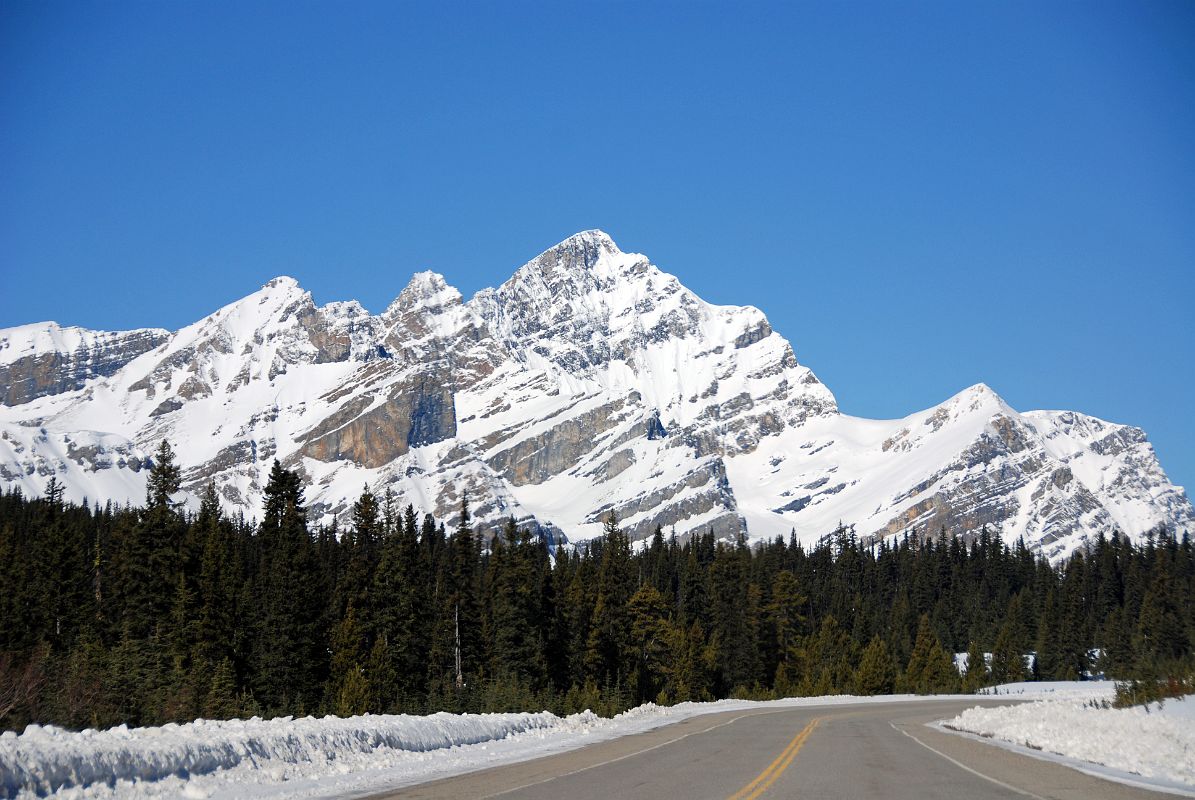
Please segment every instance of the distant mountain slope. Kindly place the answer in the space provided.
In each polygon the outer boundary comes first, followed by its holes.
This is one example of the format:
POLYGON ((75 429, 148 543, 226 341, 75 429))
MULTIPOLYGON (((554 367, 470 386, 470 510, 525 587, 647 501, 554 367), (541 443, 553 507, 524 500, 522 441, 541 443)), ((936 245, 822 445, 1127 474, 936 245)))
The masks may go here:
POLYGON ((1195 512, 1182 489, 1169 483, 1143 431, 1070 412, 1015 412, 985 385, 973 386, 938 406, 900 420, 871 421, 840 414, 833 396, 754 307, 710 306, 641 255, 624 253, 600 230, 573 235, 518 269, 509 280, 466 301, 436 273, 418 273, 385 311, 374 317, 353 301, 317 306, 293 279, 282 277, 182 330, 104 333, 44 324, 0 331, 0 483, 38 494, 52 474, 67 485, 69 497, 141 502, 147 456, 164 436, 177 447, 191 495, 213 480, 227 506, 254 516, 272 459, 305 473, 315 520, 342 516, 366 483, 450 520, 467 490, 477 518, 489 524, 511 515, 575 540, 595 536, 612 508, 635 537, 647 537, 658 524, 678 534, 711 527, 720 535, 821 537, 842 521, 868 537, 944 527, 958 531, 991 525, 1056 557, 1090 536, 1115 529, 1137 536, 1159 524, 1195 529, 1195 512))

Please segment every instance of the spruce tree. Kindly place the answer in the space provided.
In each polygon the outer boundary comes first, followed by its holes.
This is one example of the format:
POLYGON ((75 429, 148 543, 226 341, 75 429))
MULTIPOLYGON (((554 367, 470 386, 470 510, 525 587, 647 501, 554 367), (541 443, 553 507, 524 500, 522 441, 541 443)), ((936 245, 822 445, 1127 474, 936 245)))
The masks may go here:
POLYGON ((896 676, 896 665, 883 639, 876 635, 863 651, 855 677, 855 692, 861 695, 883 695, 890 694, 895 690, 896 676))
POLYGON ((403 517, 383 539, 379 564, 372 585, 376 621, 375 642, 370 658, 370 686, 379 711, 398 711, 408 709, 425 690, 429 645, 426 629, 428 603, 433 599, 428 593, 426 566, 418 538, 414 508, 408 505, 403 517))
POLYGON ((602 687, 625 687, 633 666, 633 653, 631 649, 631 620, 626 608, 634 588, 634 577, 629 540, 619 527, 615 513, 611 511, 606 520, 601 545, 601 559, 598 571, 593 619, 587 643, 585 660, 587 672, 602 687))
POLYGON ((628 612, 631 622, 631 646, 634 652, 634 662, 632 682, 635 690, 635 704, 659 699, 665 687, 674 631, 670 622, 667 602, 654 585, 647 583, 640 587, 628 602, 628 612))
POLYGON ((298 474, 285 469, 275 460, 265 491, 264 513, 258 536, 259 565, 254 604, 255 619, 252 656, 255 699, 270 713, 294 714, 314 708, 327 672, 327 661, 320 656, 324 646, 321 632, 324 605, 319 594, 304 590, 319 571, 307 525, 302 486, 298 474))
POLYGON ((802 611, 807 601, 806 597, 800 592, 796 578, 790 570, 780 570, 773 579, 771 587, 771 598, 765 609, 773 654, 772 661, 774 665, 770 671, 774 677, 783 674, 787 676, 792 667, 791 663, 795 657, 799 640, 805 632, 806 618, 802 611))
POLYGON ((975 639, 970 642, 967 652, 967 662, 966 671, 963 678, 961 689, 964 693, 975 693, 988 684, 988 670, 984 652, 975 639))
POLYGON ((904 684, 907 690, 920 694, 946 693, 956 691, 958 682, 958 675, 952 660, 931 628, 928 615, 924 613, 919 622, 918 631, 911 656, 904 675, 904 684))
POLYGON ((513 518, 509 518, 501 540, 497 540, 490 563, 493 579, 491 584, 493 627, 493 668, 496 675, 538 690, 545 682, 543 655, 544 642, 540 623, 544 615, 538 566, 538 549, 527 530, 518 528, 513 518))
POLYGON ((344 617, 333 630, 331 640, 332 648, 328 691, 332 712, 339 716, 351 716, 364 713, 369 710, 370 690, 362 668, 367 662, 367 646, 362 629, 358 621, 354 605, 350 602, 344 617))
POLYGON ((124 601, 122 623, 131 638, 141 639, 161 627, 169 612, 172 596, 182 570, 183 556, 181 549, 184 527, 171 498, 181 487, 181 470, 175 463, 173 451, 168 441, 163 440, 155 453, 147 482, 147 505, 125 542, 119 561, 121 569, 119 576, 124 601))
POLYGON ((1011 683, 1025 680, 1025 668, 1022 648, 1019 644, 1014 625, 1011 621, 1006 621, 1001 627, 996 639, 993 649, 990 667, 990 680, 995 684, 1011 683))
POLYGON ((1038 624, 1033 673, 1036 680, 1074 680, 1079 676, 1072 674, 1068 675, 1064 664, 1058 630, 1061 620, 1054 590, 1050 589, 1046 595, 1044 607, 1038 624))

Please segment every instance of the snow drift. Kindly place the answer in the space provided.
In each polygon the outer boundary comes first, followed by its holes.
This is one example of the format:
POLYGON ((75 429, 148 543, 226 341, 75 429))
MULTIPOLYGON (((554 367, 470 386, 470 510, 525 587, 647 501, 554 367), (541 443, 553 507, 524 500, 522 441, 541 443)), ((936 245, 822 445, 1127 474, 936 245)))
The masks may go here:
POLYGON ((1106 708, 1075 700, 1042 700, 1011 706, 972 708, 941 724, 949 729, 972 733, 1006 743, 1082 761, 1152 780, 1163 786, 1174 785, 1195 790, 1195 697, 1179 701, 1168 701, 1160 707, 1106 708))
MULTIPOLYGON (((234 768, 246 762, 313 763, 324 765, 348 754, 372 752, 382 748, 416 752, 423 752, 501 739, 513 733, 558 727, 566 720, 548 712, 492 714, 372 715, 343 718, 291 718, 207 721, 131 729, 124 725, 109 730, 73 732, 52 726, 31 725, 20 736, 10 731, 0 736, 0 794, 9 799, 24 791, 43 797, 60 789, 137 780, 153 781, 172 776, 183 778, 234 768)), ((597 717, 588 712, 575 717, 597 717)))

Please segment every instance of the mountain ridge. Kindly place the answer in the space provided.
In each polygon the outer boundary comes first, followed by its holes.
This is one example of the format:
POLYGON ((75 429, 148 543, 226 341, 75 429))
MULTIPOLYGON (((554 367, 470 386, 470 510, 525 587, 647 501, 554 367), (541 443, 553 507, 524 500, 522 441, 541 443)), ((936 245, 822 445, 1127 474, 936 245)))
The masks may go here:
POLYGON ((0 331, 0 484, 36 493, 55 474, 73 497, 140 501, 146 457, 164 437, 180 451, 190 497, 212 480, 227 507, 255 514, 268 467, 275 457, 307 476, 314 519, 342 518, 365 483, 450 519, 467 490, 482 524, 493 525, 508 514, 556 535, 580 540, 599 533, 603 516, 613 509, 635 538, 645 538, 658 525, 681 534, 711 528, 722 537, 789 534, 812 541, 843 521, 872 538, 915 528, 966 530, 991 524, 1052 556, 1063 556, 1092 536, 1118 529, 1137 537, 1158 524, 1195 528, 1195 515, 1184 491, 1167 480, 1143 431, 1072 412, 1017 412, 982 382, 933 407, 898 420, 867 420, 842 414, 834 397, 755 307, 709 305, 641 254, 623 253, 605 232, 590 229, 569 237, 518 268, 506 282, 465 298, 437 272, 417 272, 382 313, 374 315, 352 300, 318 305, 296 280, 283 275, 179 331, 86 332, 70 340, 94 342, 85 362, 64 360, 58 339, 34 325, 0 331))

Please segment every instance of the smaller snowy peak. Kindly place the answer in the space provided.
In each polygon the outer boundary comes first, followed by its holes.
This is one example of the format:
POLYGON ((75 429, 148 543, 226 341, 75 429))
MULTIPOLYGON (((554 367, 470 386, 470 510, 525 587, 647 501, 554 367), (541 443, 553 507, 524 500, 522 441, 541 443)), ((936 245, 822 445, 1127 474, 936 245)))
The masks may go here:
POLYGON ((543 283, 551 290, 563 284, 591 285, 608 281, 617 271, 616 264, 627 260, 628 255, 633 260, 643 258, 634 254, 624 254, 607 234, 599 230, 590 230, 575 234, 542 252, 518 270, 508 283, 543 283))
POLYGON ((389 318, 408 313, 417 308, 424 308, 433 313, 448 307, 460 304, 462 300, 461 292, 449 285, 441 274, 428 270, 414 274, 407 285, 385 311, 382 317, 389 318))
POLYGON ((163 329, 147 328, 124 331, 101 331, 72 326, 62 326, 53 321, 48 321, 0 329, 0 364, 11 364, 23 359, 51 354, 75 354, 82 350, 89 351, 132 338, 153 339, 163 340, 170 333, 163 329))
POLYGON ((1016 413, 1007 402, 988 385, 980 382, 961 391, 937 407, 939 410, 948 409, 952 419, 973 414, 1004 414, 1015 415, 1016 413))
POLYGON ((602 251, 613 254, 622 252, 609 234, 599 229, 590 229, 573 234, 545 251, 546 253, 558 250, 572 252, 602 251))
POLYGON ((1110 431, 1127 427, 1121 424, 1109 422, 1093 416, 1074 411, 1044 410, 1025 412, 1025 416, 1045 435, 1064 435, 1082 439, 1094 439, 1106 434, 1110 431))
POLYGON ((1024 418, 1043 439, 1051 454, 1064 461, 1088 450, 1104 455, 1116 455, 1139 446, 1150 447, 1145 431, 1137 427, 1109 422, 1092 416, 1072 411, 1031 411, 1023 414, 1024 418))
POLYGON ((370 317, 369 312, 357 300, 332 301, 319 308, 321 313, 331 321, 348 320, 362 320, 370 317))
POLYGON ((155 412, 158 416, 178 410, 180 403, 220 393, 230 393, 258 378, 270 381, 293 365, 346 360, 353 350, 349 333, 334 328, 315 305, 310 294, 289 276, 278 276, 255 291, 173 334, 166 348, 132 364, 125 377, 128 391, 145 391, 145 399, 155 404, 155 412), (164 401, 159 395, 171 395, 164 401))
POLYGON ((200 326, 215 320, 231 322, 240 333, 249 332, 248 327, 259 326, 278 319, 280 314, 284 317, 298 304, 315 308, 310 293, 301 288, 297 280, 288 276, 279 276, 267 282, 259 290, 229 304, 195 324, 200 326))
POLYGON ((274 278, 263 285, 262 289, 274 289, 291 290, 300 288, 298 281, 292 277, 283 275, 274 278))
POLYGON ((408 284, 380 317, 383 329, 381 340, 384 347, 390 353, 403 353, 405 361, 416 360, 425 355, 424 348, 434 341, 453 339, 460 330, 470 324, 470 313, 463 303, 460 291, 449 285, 441 274, 431 271, 423 271, 413 275, 408 284))

